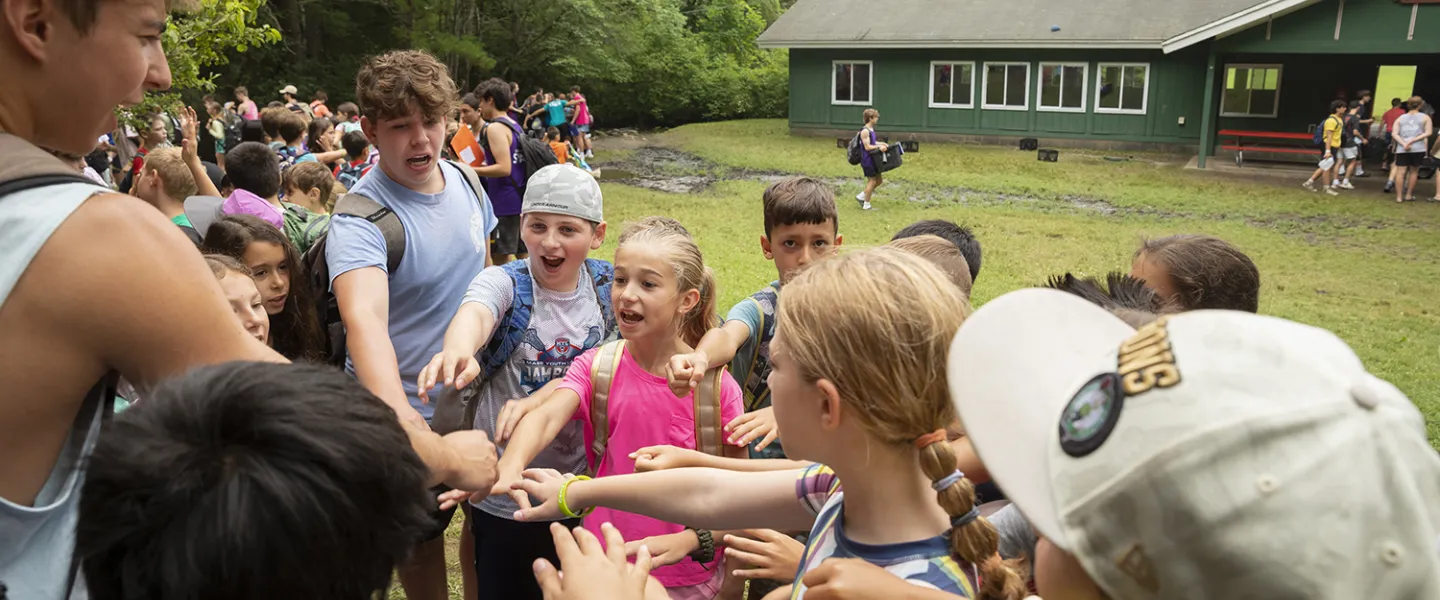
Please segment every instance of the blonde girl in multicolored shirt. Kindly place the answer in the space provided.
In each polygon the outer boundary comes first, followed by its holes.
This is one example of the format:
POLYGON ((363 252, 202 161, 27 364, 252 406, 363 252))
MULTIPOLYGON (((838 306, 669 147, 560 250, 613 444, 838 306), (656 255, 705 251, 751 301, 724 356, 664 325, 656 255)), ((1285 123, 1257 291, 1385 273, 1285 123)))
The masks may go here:
POLYGON ((696 468, 579 480, 551 471, 526 471, 524 481, 515 485, 543 503, 516 513, 519 520, 553 519, 563 511, 585 511, 598 506, 642 514, 688 526, 722 530, 757 528, 811 531, 790 598, 804 598, 806 574, 829 558, 856 558, 881 567, 915 585, 970 598, 1017 600, 1025 595, 1022 578, 997 556, 997 531, 976 510, 973 484, 958 470, 943 428, 955 419, 948 392, 945 365, 949 342, 971 309, 956 287, 927 260, 892 248, 875 248, 816 263, 787 285, 777 320, 779 327, 771 347, 772 371, 769 380, 776 419, 791 458, 819 463, 804 470, 749 473, 696 468))

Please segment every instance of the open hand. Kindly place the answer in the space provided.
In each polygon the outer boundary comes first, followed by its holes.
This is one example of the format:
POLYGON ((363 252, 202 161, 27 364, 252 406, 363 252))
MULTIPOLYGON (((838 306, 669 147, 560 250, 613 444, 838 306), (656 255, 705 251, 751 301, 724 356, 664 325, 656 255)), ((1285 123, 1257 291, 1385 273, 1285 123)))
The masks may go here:
POLYGON ((644 447, 628 455, 635 463, 635 472, 646 472, 700 466, 705 454, 698 451, 666 445, 644 447))
MULTIPOLYGON (((541 505, 532 507, 528 497, 522 501, 516 500, 521 508, 514 514, 514 520, 524 522, 551 521, 563 518, 558 502, 559 493, 565 482, 576 477, 572 474, 564 474, 552 469, 532 469, 522 472, 523 480, 513 483, 510 489, 522 492, 540 501, 541 505)), ((572 511, 578 507, 571 506, 572 511)))
POLYGON ((744 536, 726 535, 724 539, 726 557, 751 566, 751 568, 734 570, 733 575, 749 579, 765 579, 785 582, 793 580, 804 550, 804 545, 790 537, 773 530, 764 529, 744 530, 744 536))
POLYGON ((640 548, 635 564, 629 563, 623 550, 625 544, 623 538, 613 525, 606 523, 601 527, 606 542, 603 548, 595 536, 583 528, 578 528, 571 532, 557 522, 550 527, 563 575, 545 559, 538 559, 533 565, 535 576, 546 600, 641 600, 648 597, 665 597, 663 587, 648 576, 652 565, 648 550, 640 548), (660 596, 647 595, 651 587, 659 588, 660 596))
POLYGON ((199 161, 198 152, 198 120, 196 111, 188 105, 181 109, 180 120, 182 139, 181 146, 183 158, 187 164, 199 161))
POLYGON ((461 390, 480 374, 480 367, 473 354, 446 350, 436 354, 429 363, 421 371, 417 379, 418 397, 428 404, 430 391, 438 383, 443 383, 445 387, 453 387, 461 390))
POLYGON ((699 550, 700 546, 697 534, 692 530, 685 530, 677 533, 650 537, 625 543, 624 548, 627 556, 637 556, 639 552, 647 548, 652 555, 653 566, 658 567, 672 565, 680 562, 687 556, 699 550))
POLYGON ((678 397, 685 397, 700 384, 709 368, 709 357, 702 351, 698 350, 692 353, 673 356, 666 366, 666 374, 670 390, 678 397))
POLYGON ((736 446, 745 446, 755 439, 762 440, 755 448, 761 451, 778 438, 779 433, 772 406, 746 413, 738 417, 724 427, 729 436, 727 442, 736 446))

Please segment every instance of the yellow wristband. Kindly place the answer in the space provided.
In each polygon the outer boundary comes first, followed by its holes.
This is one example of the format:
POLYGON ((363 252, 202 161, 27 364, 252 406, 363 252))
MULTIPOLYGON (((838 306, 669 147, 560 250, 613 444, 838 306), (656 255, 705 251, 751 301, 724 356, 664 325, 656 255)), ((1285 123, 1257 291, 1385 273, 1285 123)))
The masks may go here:
POLYGON ((580 475, 569 479, 561 486, 558 496, 558 505, 560 510, 565 517, 573 519, 578 518, 582 518, 592 512, 594 507, 588 508, 577 514, 571 510, 566 501, 566 496, 569 486, 574 482, 592 479, 588 476, 580 475))

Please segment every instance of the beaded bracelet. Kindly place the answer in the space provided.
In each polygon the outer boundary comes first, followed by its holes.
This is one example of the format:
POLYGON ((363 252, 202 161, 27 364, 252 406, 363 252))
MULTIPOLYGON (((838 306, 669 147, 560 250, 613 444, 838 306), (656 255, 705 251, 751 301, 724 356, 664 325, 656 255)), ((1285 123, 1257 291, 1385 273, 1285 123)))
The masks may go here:
POLYGON ((568 488, 571 484, 579 481, 592 479, 588 476, 580 475, 569 479, 564 483, 560 489, 558 496, 558 505, 560 510, 565 517, 573 519, 585 517, 593 511, 595 507, 590 507, 577 514, 571 510, 566 501, 566 496, 568 488))

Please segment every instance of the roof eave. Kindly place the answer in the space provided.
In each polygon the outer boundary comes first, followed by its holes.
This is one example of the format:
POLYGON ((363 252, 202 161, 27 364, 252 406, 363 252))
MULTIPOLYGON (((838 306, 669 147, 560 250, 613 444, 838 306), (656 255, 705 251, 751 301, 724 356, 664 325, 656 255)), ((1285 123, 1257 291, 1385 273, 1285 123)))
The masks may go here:
POLYGON ((1001 41, 963 40, 932 41, 928 40, 889 40, 883 41, 839 40, 767 40, 757 40, 758 47, 769 49, 955 49, 963 48, 974 49, 1038 48, 1071 49, 1161 49, 1162 40, 1005 40, 1001 41))
POLYGON ((1250 27, 1272 17, 1318 2, 1320 0, 1270 0, 1265 2, 1165 40, 1162 45, 1164 52, 1168 54, 1214 38, 1221 37, 1250 27))

